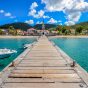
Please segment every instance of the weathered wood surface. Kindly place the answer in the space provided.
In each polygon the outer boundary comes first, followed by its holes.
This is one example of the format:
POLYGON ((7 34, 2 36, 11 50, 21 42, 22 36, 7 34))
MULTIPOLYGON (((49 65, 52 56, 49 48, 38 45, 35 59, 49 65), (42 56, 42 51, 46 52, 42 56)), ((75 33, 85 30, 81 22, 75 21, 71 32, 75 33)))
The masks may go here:
POLYGON ((75 68, 70 67, 70 66, 66 61, 66 59, 62 57, 61 53, 58 51, 57 50, 48 39, 44 36, 42 37, 38 40, 38 41, 33 47, 31 51, 29 52, 28 53, 25 57, 15 68, 4 82, 4 85, 2 85, 2 88, 81 88, 81 86, 84 86, 85 88, 86 85, 75 70, 75 68))

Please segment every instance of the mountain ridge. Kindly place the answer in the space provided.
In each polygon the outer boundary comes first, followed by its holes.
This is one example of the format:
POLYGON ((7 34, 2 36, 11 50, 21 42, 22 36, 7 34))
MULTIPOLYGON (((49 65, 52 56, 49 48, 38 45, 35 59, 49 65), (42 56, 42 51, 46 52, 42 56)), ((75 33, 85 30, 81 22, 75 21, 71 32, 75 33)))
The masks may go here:
MULTIPOLYGON (((42 27, 42 24, 37 24, 33 26, 30 25, 26 23, 22 22, 14 22, 16 23, 5 24, 0 26, 0 28, 4 29, 8 29, 11 25, 12 26, 16 29, 21 29, 26 31, 26 30, 30 28, 34 28, 39 30, 40 29, 41 31, 42 27)), ((46 29, 53 28, 57 26, 58 25, 52 24, 45 24, 46 29)))
MULTIPOLYGON (((12 23, 1 25, 0 28, 3 29, 7 29, 11 26, 12 26, 16 29, 20 29, 26 31, 28 30, 26 29, 33 28, 34 28, 38 30, 40 29, 41 31, 42 27, 42 24, 37 24, 33 26, 30 25, 26 23, 22 22, 14 22, 16 23, 12 23)), ((75 29, 76 28, 79 26, 87 27, 88 26, 88 22, 82 22, 71 26, 70 27, 75 29)), ((45 24, 45 28, 47 29, 54 28, 55 28, 59 25, 53 24, 45 24)))

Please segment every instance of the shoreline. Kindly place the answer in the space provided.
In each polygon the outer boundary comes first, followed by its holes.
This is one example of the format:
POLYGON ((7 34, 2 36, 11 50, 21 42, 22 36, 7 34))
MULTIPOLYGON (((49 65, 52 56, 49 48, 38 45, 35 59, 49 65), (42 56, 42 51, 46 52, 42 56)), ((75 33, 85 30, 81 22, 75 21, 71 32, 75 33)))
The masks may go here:
POLYGON ((0 38, 35 38, 39 36, 37 36, 0 36, 0 38))
POLYGON ((49 38, 88 38, 88 36, 86 34, 85 36, 81 35, 76 36, 70 35, 66 36, 62 35, 60 36, 49 36, 49 38))
MULTIPOLYGON (((61 36, 57 35, 59 36, 47 36, 50 38, 88 38, 88 36, 86 35, 77 35, 79 36, 70 35, 64 36, 66 35, 59 35, 61 36)), ((3 39, 6 38, 38 38, 40 36, 3 36, 5 35, 1 36, 0 34, 0 39, 3 38, 3 39)))

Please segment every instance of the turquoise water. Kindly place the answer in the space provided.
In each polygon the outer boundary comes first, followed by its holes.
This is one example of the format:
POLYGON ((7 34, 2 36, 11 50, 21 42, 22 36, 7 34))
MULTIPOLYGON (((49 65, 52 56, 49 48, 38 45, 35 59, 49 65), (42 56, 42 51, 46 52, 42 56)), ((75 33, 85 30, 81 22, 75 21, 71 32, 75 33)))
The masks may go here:
POLYGON ((66 53, 79 64, 88 72, 88 38, 75 38, 77 39, 73 38, 57 38, 53 39, 50 39, 58 46, 66 53))
POLYGON ((22 39, 0 39, 0 47, 1 49, 4 48, 12 49, 17 50, 17 53, 8 58, 6 58, 3 60, 0 59, 0 72, 2 70, 12 61, 20 54, 25 50, 23 49, 22 48, 23 44, 29 44, 34 42, 35 41, 37 40, 34 38, 24 38, 22 39))

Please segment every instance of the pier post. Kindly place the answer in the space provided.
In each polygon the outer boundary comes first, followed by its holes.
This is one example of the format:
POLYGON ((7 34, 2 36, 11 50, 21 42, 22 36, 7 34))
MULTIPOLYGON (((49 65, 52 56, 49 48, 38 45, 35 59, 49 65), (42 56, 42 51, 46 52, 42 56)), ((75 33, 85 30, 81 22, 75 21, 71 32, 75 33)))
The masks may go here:
POLYGON ((15 66, 15 62, 13 60, 10 67, 14 67, 15 66))
POLYGON ((76 63, 73 59, 73 62, 71 63, 71 67, 75 67, 76 63))

